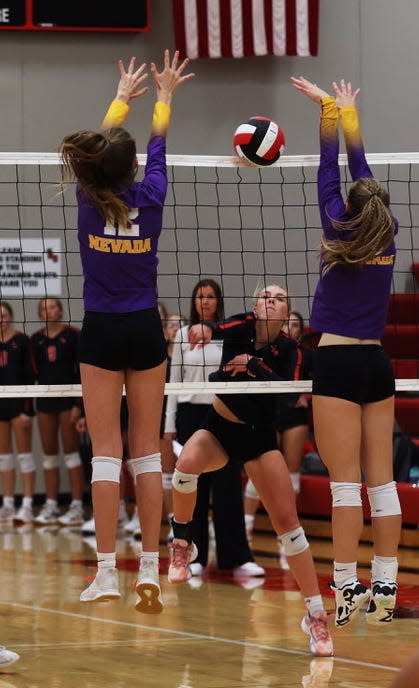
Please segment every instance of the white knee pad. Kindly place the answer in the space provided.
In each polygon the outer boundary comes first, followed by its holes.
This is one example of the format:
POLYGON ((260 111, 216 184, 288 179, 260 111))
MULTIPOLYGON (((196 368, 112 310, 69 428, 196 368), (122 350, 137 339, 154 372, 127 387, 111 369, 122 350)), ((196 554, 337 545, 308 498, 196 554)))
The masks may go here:
POLYGON ((187 494, 193 492, 197 490, 198 478, 199 476, 196 474, 190 474, 184 473, 180 471, 175 468, 173 475, 172 482, 172 487, 179 492, 187 494))
POLYGON ((34 460, 32 452, 27 452, 29 453, 24 453, 18 454, 18 458, 20 466, 21 473, 28 473, 36 471, 36 466, 34 460))
POLYGON ((14 469, 14 465, 13 454, 9 453, 11 454, 0 454, 0 472, 6 472, 10 471, 14 469))
POLYGON ((332 496, 333 507, 358 507, 362 506, 361 491, 361 483, 334 482, 330 482, 330 485, 332 496))
POLYGON ((44 454, 43 456, 42 463, 43 467, 45 470, 54 469, 59 467, 59 462, 58 455, 48 455, 44 454))
POLYGON ((122 463, 121 459, 110 457, 97 456, 92 458, 92 477, 91 482, 106 481, 119 483, 122 463))
POLYGON ((171 490, 172 488, 172 483, 173 473, 162 473, 162 484, 163 490, 171 490))
POLYGON ((78 452, 73 452, 64 455, 65 464, 68 469, 72 469, 81 466, 81 461, 80 456, 78 452))
POLYGON ((135 481, 136 476, 140 474, 156 472, 161 474, 161 456, 160 452, 158 452, 153 454, 129 460, 129 464, 131 468, 133 476, 135 481))
POLYGON ((259 494, 251 480, 249 479, 246 484, 244 494, 245 498, 249 498, 254 500, 258 500, 260 499, 259 494))
POLYGON ((283 534, 279 535, 279 538, 283 548, 284 553, 287 557, 296 555, 300 554, 309 548, 309 544, 306 538, 303 528, 300 526, 294 530, 283 534))
POLYGON ((381 517, 401 514, 401 510, 400 503, 397 491, 396 482, 394 481, 389 483, 375 487, 367 488, 367 492, 371 511, 371 517, 381 517))

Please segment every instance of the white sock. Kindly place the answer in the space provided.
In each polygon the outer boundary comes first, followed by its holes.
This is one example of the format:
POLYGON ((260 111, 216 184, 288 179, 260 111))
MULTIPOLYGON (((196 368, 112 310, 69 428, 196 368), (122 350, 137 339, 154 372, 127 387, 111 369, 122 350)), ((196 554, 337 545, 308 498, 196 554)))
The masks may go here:
POLYGON ((341 563, 334 560, 334 572, 333 576, 335 585, 339 588, 342 588, 344 585, 354 583, 357 579, 357 562, 341 563))
POLYGON ((100 570, 112 568, 116 568, 116 552, 108 553, 103 553, 97 552, 97 556, 98 568, 100 570))
POLYGON ((58 500, 54 499, 47 498, 45 504, 49 506, 57 507, 57 501, 58 500))
POLYGON ((387 581, 396 582, 398 570, 398 562, 396 557, 383 557, 375 555, 371 563, 372 564, 371 577, 372 581, 387 581))
POLYGON ((159 552, 145 552, 143 551, 140 555, 140 569, 143 562, 152 562, 156 566, 158 571, 159 565, 159 552))
POLYGON ((13 508, 14 506, 14 497, 6 496, 4 496, 3 499, 3 507, 8 508, 13 508))
POLYGON ((306 605, 308 611, 310 615, 312 615, 317 612, 324 612, 324 607, 323 602, 321 594, 313 596, 304 598, 306 605))
POLYGON ((31 497, 23 497, 22 504, 22 506, 26 508, 26 507, 31 508, 33 503, 33 498, 31 497))

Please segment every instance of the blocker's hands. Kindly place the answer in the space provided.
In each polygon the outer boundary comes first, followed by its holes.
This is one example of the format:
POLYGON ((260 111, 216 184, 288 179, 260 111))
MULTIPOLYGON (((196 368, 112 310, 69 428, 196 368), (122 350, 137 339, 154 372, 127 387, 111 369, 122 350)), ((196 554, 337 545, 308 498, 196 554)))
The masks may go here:
POLYGON ((339 108, 350 105, 355 105, 356 98, 360 92, 359 88, 353 92, 351 82, 346 82, 342 78, 339 83, 333 81, 333 88, 335 92, 336 103, 339 108))
POLYGON ((119 60, 118 64, 120 75, 120 80, 117 89, 116 99, 126 103, 145 94, 148 90, 148 86, 142 86, 149 75, 144 71, 146 68, 146 63, 144 63, 136 70, 136 58, 132 57, 126 70, 123 60, 119 60))
POLYGON ((322 99, 329 96, 329 94, 314 83, 311 82, 301 75, 299 78, 291 77, 291 82, 293 87, 305 95, 310 99, 319 104, 320 104, 322 99))

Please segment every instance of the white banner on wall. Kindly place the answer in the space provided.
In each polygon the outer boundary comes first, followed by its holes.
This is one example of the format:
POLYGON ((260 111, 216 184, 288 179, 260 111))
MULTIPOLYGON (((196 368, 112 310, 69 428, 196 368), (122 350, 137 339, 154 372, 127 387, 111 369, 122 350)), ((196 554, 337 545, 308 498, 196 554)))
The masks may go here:
POLYGON ((21 239, 17 238, 0 239, 0 298, 16 296, 42 296, 47 295, 60 296, 62 287, 61 281, 62 273, 62 263, 61 240, 57 238, 50 239, 36 238, 21 239))

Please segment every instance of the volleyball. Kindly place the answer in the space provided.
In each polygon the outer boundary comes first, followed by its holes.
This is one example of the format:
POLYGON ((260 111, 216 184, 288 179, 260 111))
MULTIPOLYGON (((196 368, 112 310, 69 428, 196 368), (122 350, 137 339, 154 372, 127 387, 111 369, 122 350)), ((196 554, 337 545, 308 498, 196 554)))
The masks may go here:
POLYGON ((277 161, 280 156, 283 147, 285 143, 285 138, 283 130, 271 118, 260 116, 253 116, 248 121, 243 123, 238 126, 234 134, 233 141, 233 146, 238 156, 252 166, 262 167, 271 165, 277 161))

